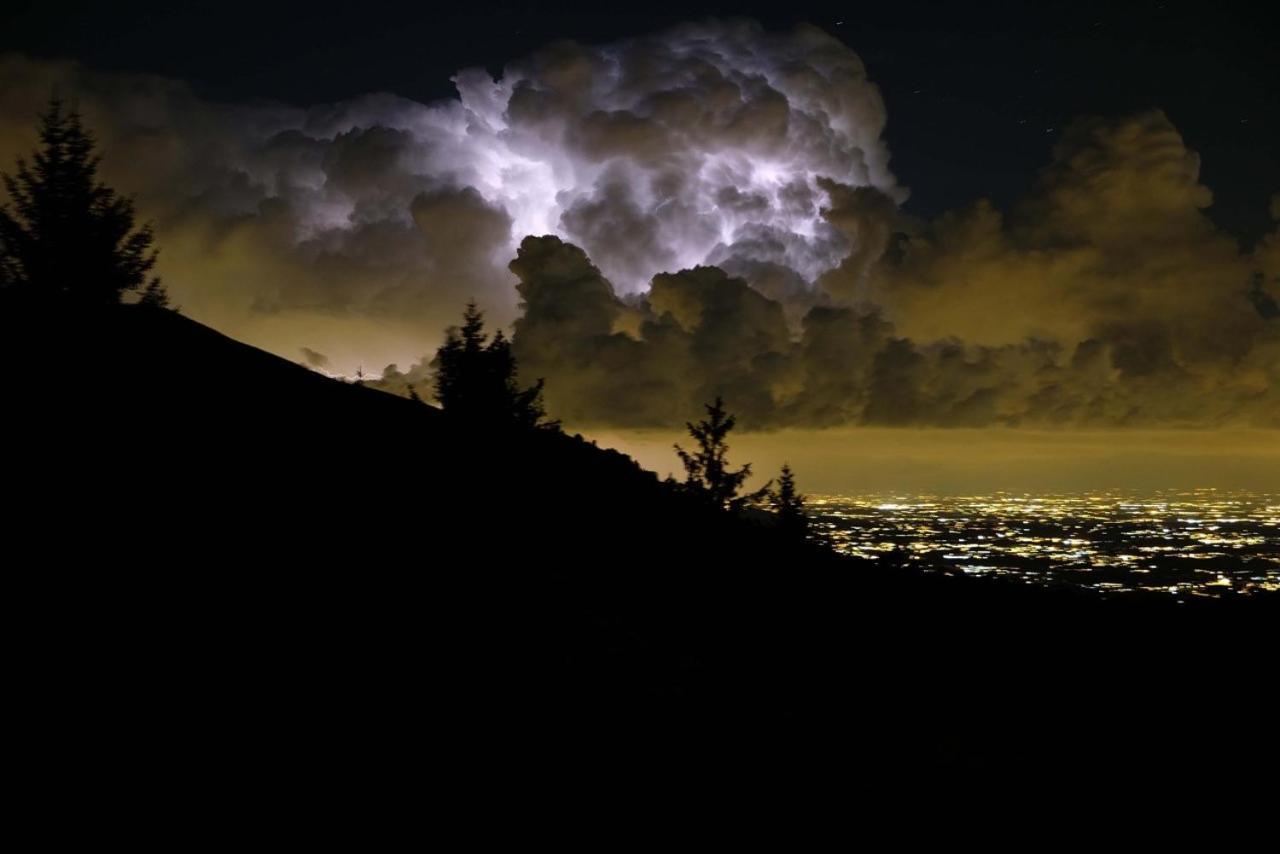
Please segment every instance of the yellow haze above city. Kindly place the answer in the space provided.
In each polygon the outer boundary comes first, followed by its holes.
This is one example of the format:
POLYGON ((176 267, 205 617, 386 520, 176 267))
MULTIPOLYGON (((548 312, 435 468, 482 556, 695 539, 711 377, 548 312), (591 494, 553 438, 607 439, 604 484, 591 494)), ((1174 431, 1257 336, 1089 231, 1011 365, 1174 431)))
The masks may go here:
MULTIPOLYGON (((831 429, 729 434, 731 464, 752 463, 755 484, 775 476, 784 462, 791 464, 802 492, 825 494, 892 493, 980 494, 997 491, 1036 492, 1072 492, 1114 489, 1132 491, 1209 488, 1263 492, 1280 492, 1280 432, 1259 430, 1072 431, 1066 432, 1001 429, 831 429)), ((587 437, 628 454, 659 475, 683 475, 672 444, 692 445, 688 435, 666 430, 582 430, 587 437)))

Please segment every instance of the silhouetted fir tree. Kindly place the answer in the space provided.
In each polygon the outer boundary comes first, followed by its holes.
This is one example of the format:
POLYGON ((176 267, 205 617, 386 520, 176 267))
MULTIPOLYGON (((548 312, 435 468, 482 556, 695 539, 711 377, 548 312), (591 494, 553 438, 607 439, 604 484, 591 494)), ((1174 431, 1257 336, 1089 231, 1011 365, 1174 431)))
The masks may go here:
POLYGON ((718 507, 733 511, 741 510, 746 504, 758 501, 768 494, 770 482, 757 491, 739 496, 738 492, 751 473, 751 465, 747 464, 735 471, 729 467, 727 459, 728 447, 726 437, 736 424, 736 418, 726 412, 722 398, 717 396, 714 402, 705 406, 708 416, 705 420, 685 425, 699 447, 693 452, 685 451, 678 443, 674 447, 686 471, 685 488, 708 499, 718 507))
POLYGON ((779 529, 789 535, 803 538, 809 533, 809 520, 805 510, 804 496, 796 491, 794 474, 787 463, 783 464, 778 481, 778 488, 770 492, 769 497, 770 504, 776 515, 779 529))
POLYGON ((526 428, 556 428, 559 422, 547 421, 542 398, 544 383, 541 379, 528 388, 522 390, 518 383, 518 368, 509 342, 500 330, 490 340, 484 330, 483 315, 474 302, 469 302, 465 308, 462 327, 448 330, 446 342, 438 349, 434 360, 436 397, 442 408, 453 415, 479 423, 509 425, 526 428))
POLYGON ((32 303, 55 302, 91 305, 120 303, 124 295, 141 291, 139 303, 152 307, 168 307, 168 298, 158 278, 150 275, 156 259, 151 226, 136 227, 132 201, 99 182, 97 174, 100 158, 95 152, 95 138, 82 124, 79 114, 54 97, 39 122, 40 148, 28 159, 19 157, 15 174, 2 173, 10 203, 0 208, 0 284, 7 297, 32 303))
POLYGON ((143 291, 138 301, 138 305, 149 308, 173 309, 168 293, 158 278, 153 278, 143 291))

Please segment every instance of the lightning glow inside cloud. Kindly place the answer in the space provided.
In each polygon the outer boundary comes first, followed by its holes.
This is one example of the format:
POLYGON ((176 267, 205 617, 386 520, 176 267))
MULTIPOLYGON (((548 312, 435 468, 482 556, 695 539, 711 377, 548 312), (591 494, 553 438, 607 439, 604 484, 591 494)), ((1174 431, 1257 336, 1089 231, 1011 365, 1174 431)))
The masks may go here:
POLYGON ((734 258, 782 263, 809 282, 838 265, 850 249, 847 237, 825 220, 820 176, 851 186, 873 186, 901 195, 887 169, 888 156, 879 138, 885 119, 879 97, 855 54, 822 32, 808 28, 783 36, 770 35, 753 25, 691 25, 656 36, 594 49, 563 43, 508 68, 499 81, 478 70, 457 74, 459 102, 432 108, 415 125, 425 173, 449 172, 511 218, 512 249, 527 234, 557 234, 583 247, 617 287, 626 292, 644 291, 654 274, 734 258), (765 246, 761 236, 774 236, 776 246, 765 246))
MULTIPOLYGON (((906 195, 889 169, 883 101, 858 57, 840 41, 811 26, 776 34, 747 21, 708 21, 605 45, 553 44, 493 75, 472 68, 454 76, 458 97, 426 104, 382 93, 304 109, 268 103, 210 104, 180 82, 152 76, 105 74, 71 64, 0 55, 0 159, 7 163, 34 147, 33 121, 53 88, 74 99, 102 143, 105 179, 135 197, 162 244, 160 272, 185 313, 249 343, 338 372, 411 364, 432 351, 467 299, 477 299, 495 324, 516 323, 516 352, 532 376, 546 376, 553 412, 574 422, 641 426, 680 425, 715 393, 732 398, 746 426, 1280 424, 1280 231, 1246 254, 1203 215, 1213 196, 1199 181, 1199 159, 1161 112, 1081 122, 1065 133, 1032 193, 1009 214, 982 203, 926 223, 911 223, 897 210, 906 195)), ((429 381, 422 362, 408 372, 388 371, 388 384, 429 381)))
MULTIPOLYGON (((900 200, 882 141, 885 109, 859 58, 836 39, 811 26, 777 35, 753 23, 712 21, 600 47, 558 43, 509 65, 497 79, 476 68, 455 75, 458 98, 425 104, 381 94, 305 109, 266 104, 219 105, 203 101, 178 82, 152 77, 102 74, 67 64, 4 58, 7 87, 0 109, 7 142, 30 140, 30 118, 53 86, 74 97, 104 142, 108 177, 138 195, 143 212, 155 219, 165 248, 161 271, 188 312, 251 338, 261 336, 268 313, 277 337, 293 326, 318 331, 335 314, 435 328, 470 296, 509 321, 516 306, 507 264, 525 235, 555 234, 583 247, 622 293, 643 292, 653 275, 712 262, 741 273, 762 265, 792 288, 810 286, 850 252, 850 237, 826 219, 820 178, 851 187, 875 187, 900 200)), ((330 340, 301 343, 342 349, 330 340)))

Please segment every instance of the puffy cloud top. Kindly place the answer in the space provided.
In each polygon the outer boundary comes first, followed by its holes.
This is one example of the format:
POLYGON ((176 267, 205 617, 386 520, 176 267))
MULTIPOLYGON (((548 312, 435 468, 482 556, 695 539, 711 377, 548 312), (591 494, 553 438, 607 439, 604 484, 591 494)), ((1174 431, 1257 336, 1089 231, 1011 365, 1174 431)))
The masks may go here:
MULTIPOLYGON (((904 233, 896 231, 895 208, 878 190, 817 180, 827 197, 826 220, 852 238, 843 261, 818 279, 836 302, 804 306, 790 331, 781 312, 798 301, 707 267, 656 276, 626 339, 600 325, 588 335, 556 335, 556 350, 538 344, 539 313, 527 312, 515 340, 517 352, 548 379, 550 400, 579 420, 611 424, 675 424, 713 394, 724 394, 748 426, 764 427, 841 425, 1019 426, 1280 424, 1280 231, 1247 255, 1203 215, 1212 197, 1199 180, 1197 158, 1163 114, 1155 112, 1114 120, 1086 119, 1069 129, 1032 193, 1008 218, 985 201, 904 233), (583 382, 618 347, 627 350, 599 384, 583 382), (648 401, 633 411, 617 407, 617 399, 648 401)), ((541 300, 554 304, 558 289, 529 264, 519 270, 523 282, 546 281, 541 300)))
POLYGON ((812 26, 775 34, 749 22, 711 21, 607 45, 554 44, 492 75, 469 69, 454 77, 459 97, 427 105, 383 93, 316 107, 206 103, 179 82, 146 76, 101 74, 66 64, 0 57, 0 158, 8 162, 34 145, 33 119, 54 87, 77 102, 103 143, 105 176, 155 221, 162 248, 160 270, 182 310, 237 337, 335 373, 397 362, 410 368, 386 370, 388 388, 429 387, 429 354, 468 298, 477 299, 495 325, 515 320, 514 344, 526 378, 545 377, 552 413, 570 423, 680 425, 717 393, 725 396, 746 425, 1280 424, 1280 230, 1246 253, 1204 215, 1213 195, 1199 180, 1199 159, 1163 113, 1081 120, 1068 129, 1028 198, 1006 213, 984 201, 922 224, 898 216, 905 193, 888 169, 884 105, 856 54, 812 26))
POLYGON ((304 109, 271 104, 218 104, 202 101, 180 82, 146 76, 101 74, 69 64, 4 57, 0 109, 6 160, 30 146, 32 118, 53 88, 76 100, 103 141, 109 180, 137 196, 143 213, 155 219, 164 249, 160 270, 187 313, 281 351, 319 343, 326 353, 343 349, 333 318, 358 316, 366 344, 371 323, 404 340, 416 329, 437 329, 470 296, 504 320, 515 306, 505 264, 525 234, 556 234, 582 247, 621 293, 642 292, 653 275, 715 262, 742 275, 753 270, 782 290, 809 290, 819 274, 839 266, 859 237, 829 220, 824 211, 830 187, 874 187, 896 200, 903 196, 888 168, 884 105, 857 55, 816 27, 773 34, 748 21, 707 21, 603 46, 558 43, 510 64, 496 80, 477 68, 456 74, 457 98, 426 105, 382 93, 304 109))

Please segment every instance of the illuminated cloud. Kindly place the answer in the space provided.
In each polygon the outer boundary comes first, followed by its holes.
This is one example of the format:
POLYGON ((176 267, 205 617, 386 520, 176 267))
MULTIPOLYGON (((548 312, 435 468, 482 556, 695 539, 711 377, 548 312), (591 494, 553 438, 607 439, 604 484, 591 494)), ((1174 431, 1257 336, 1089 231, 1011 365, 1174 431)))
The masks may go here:
POLYGON ((746 426, 1280 425, 1280 230, 1246 254, 1204 215, 1213 198, 1199 180, 1199 161, 1163 113, 1079 121, 1067 130, 1029 197, 1005 213, 985 201, 921 224, 898 216, 905 193, 888 169, 884 105, 855 53, 814 27, 772 34, 749 22, 706 22, 603 46, 558 43, 508 65, 497 79, 475 68, 455 75, 458 97, 426 105, 383 93, 304 109, 268 103, 216 104, 201 100, 181 83, 149 76, 102 74, 64 63, 0 57, 0 158, 7 162, 34 146, 33 121, 53 87, 75 100, 104 143, 106 179, 136 196, 141 213, 155 220, 162 248, 161 271, 183 311, 232 335, 326 370, 382 374, 385 389, 430 389, 430 354, 467 299, 476 298, 494 326, 515 322, 514 344, 526 378, 546 377, 550 411, 570 424, 680 425, 713 395, 723 393, 746 426))
POLYGON ((1015 355, 1050 343, 1058 354, 1030 377, 1021 365, 993 389, 1002 399, 1000 417, 1013 420, 1200 423, 1234 419, 1274 424, 1278 415, 1272 360, 1280 326, 1259 312, 1250 292, 1252 269, 1265 259, 1265 246, 1255 258, 1241 252, 1234 238, 1216 229, 1203 212, 1213 197, 1198 180, 1199 162, 1163 113, 1152 112, 1117 120, 1088 119, 1076 123, 1064 137, 1030 196, 1007 218, 985 203, 943 217, 902 242, 876 273, 871 298, 904 335, 923 342, 954 338, 965 344, 967 357, 1001 368, 1015 355))
POLYGON ((75 100, 102 139, 108 180, 137 195, 141 212, 155 220, 163 250, 160 271, 186 313, 283 354, 318 346, 341 368, 352 371, 362 356, 403 358, 438 340, 441 328, 471 296, 503 322, 514 316, 514 284, 505 267, 524 235, 556 234, 582 247, 622 293, 642 292, 653 275, 715 262, 741 274, 752 271, 802 297, 820 274, 839 265, 855 242, 825 215, 826 187, 874 187, 900 200, 883 142, 884 107, 859 58, 840 42, 811 26, 776 35, 749 21, 687 24, 661 33, 602 46, 557 43, 509 65, 497 79, 476 68, 455 75, 458 98, 427 104, 383 94, 302 109, 267 103, 217 104, 201 100, 180 82, 147 76, 97 73, 74 65, 7 57, 0 61, 6 85, 0 92, 5 161, 30 148, 32 120, 52 88, 75 100))
POLYGON ((703 400, 723 393, 748 426, 1060 426, 1223 425, 1280 426, 1280 284, 1276 235, 1246 255, 1202 213, 1212 198, 1198 178, 1198 160, 1163 114, 1153 112, 1118 120, 1085 119, 1069 129, 1030 196, 1007 218, 984 201, 895 238, 893 205, 873 188, 827 188, 829 221, 850 235, 853 247, 842 263, 819 278, 824 287, 854 304, 814 305, 802 317, 797 335, 787 332, 781 304, 719 270, 703 268, 656 276, 625 336, 606 323, 584 332, 565 326, 545 327, 542 306, 580 302, 523 258, 513 267, 522 279, 521 293, 539 292, 517 328, 516 352, 549 381, 549 399, 578 422, 631 426, 676 425, 703 400))

